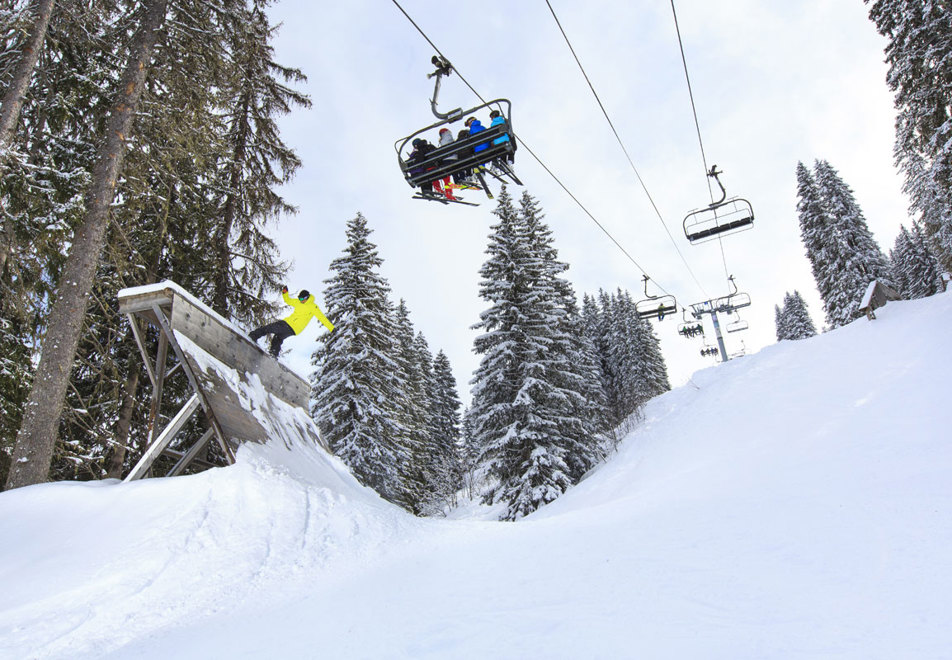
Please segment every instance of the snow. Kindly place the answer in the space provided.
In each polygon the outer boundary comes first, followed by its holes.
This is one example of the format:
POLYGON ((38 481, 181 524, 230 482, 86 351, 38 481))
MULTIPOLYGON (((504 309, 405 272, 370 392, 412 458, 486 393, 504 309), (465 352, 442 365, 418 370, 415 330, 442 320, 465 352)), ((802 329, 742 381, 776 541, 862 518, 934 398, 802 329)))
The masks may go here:
POLYGON ((329 658, 942 658, 952 649, 948 612, 952 603, 952 459, 948 332, 952 293, 931 298, 886 304, 873 322, 865 319, 811 339, 771 345, 758 353, 698 372, 688 385, 656 398, 615 455, 559 499, 515 524, 486 520, 492 509, 466 504, 446 519, 415 519, 356 483, 338 461, 311 446, 282 437, 241 447, 236 465, 192 476, 140 481, 48 484, 0 493, 0 658, 324 657, 329 658))

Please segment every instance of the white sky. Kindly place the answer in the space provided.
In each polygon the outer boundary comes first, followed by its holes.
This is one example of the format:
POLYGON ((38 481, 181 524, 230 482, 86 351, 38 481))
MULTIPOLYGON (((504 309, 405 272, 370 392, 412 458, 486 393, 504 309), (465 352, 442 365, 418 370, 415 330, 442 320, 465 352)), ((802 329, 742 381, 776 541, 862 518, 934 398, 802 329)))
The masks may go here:
MULTIPOLYGON (((470 83, 486 98, 507 97, 513 102, 513 130, 538 154, 659 285, 685 305, 729 293, 719 243, 690 246, 680 227, 685 213, 710 201, 669 2, 662 0, 551 2, 676 242, 671 241, 624 157, 543 0, 463 5, 419 0, 405 0, 402 5, 470 83), (703 288, 698 287, 677 251, 681 251, 703 288)), ((798 161, 828 160, 852 188, 883 251, 891 248, 901 222, 909 224, 901 183, 892 159, 894 113, 882 53, 884 45, 860 1, 680 0, 677 10, 709 165, 717 163, 729 194, 749 198, 756 212, 755 229, 723 239, 723 255, 741 290, 750 294, 754 304, 742 313, 751 330, 726 336, 728 351, 754 351, 775 341, 774 310, 786 291, 800 289, 819 328, 825 319, 798 233, 795 169, 798 161)), ((283 119, 283 138, 305 162, 285 196, 301 210, 276 230, 285 257, 295 261, 288 285, 322 294, 330 262, 342 253, 345 223, 359 210, 367 217, 395 298, 405 297, 415 326, 426 335, 432 351, 445 350, 453 364, 462 400, 469 401, 469 379, 480 358, 472 353, 473 325, 487 303, 478 297, 478 270, 484 259, 494 203, 469 193, 478 208, 415 201, 397 166, 393 142, 436 120, 430 112, 432 49, 391 2, 362 0, 334 3, 281 0, 271 10, 274 21, 283 23, 277 42, 277 61, 304 70, 314 107, 283 119)), ((624 287, 637 296, 642 292, 641 273, 523 149, 517 153, 516 170, 528 190, 540 201, 578 294, 624 287)), ((656 326, 674 385, 712 361, 699 355, 701 340, 680 338, 675 318, 656 326)), ((455 75, 443 83, 440 110, 480 103, 455 75)), ((312 342, 291 339, 289 363, 307 374, 312 342)), ((304 336, 312 341, 319 331, 314 323, 304 336)))

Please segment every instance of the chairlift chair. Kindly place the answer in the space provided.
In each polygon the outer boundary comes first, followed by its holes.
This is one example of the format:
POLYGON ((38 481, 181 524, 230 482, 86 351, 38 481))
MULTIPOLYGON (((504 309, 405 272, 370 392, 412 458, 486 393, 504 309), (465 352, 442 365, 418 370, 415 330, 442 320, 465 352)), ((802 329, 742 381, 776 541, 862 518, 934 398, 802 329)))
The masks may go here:
POLYGON ((716 311, 727 313, 732 313, 737 310, 751 305, 751 300, 749 294, 738 291, 733 275, 730 275, 728 279, 734 291, 726 296, 718 298, 713 302, 713 306, 716 311))
POLYGON ((722 192, 722 198, 704 208, 692 211, 684 219, 683 226, 685 234, 690 243, 694 244, 704 242, 752 228, 754 217, 754 213, 750 202, 740 197, 727 198, 726 190, 718 178, 720 173, 714 164, 706 175, 716 181, 722 192))
MULTIPOLYGON (((437 109, 437 101, 442 76, 452 74, 452 66, 437 55, 432 59, 438 68, 427 77, 437 77, 431 104, 432 113, 440 120, 394 142, 398 163, 406 181, 413 188, 424 188, 429 184, 460 172, 474 172, 482 190, 492 199, 492 195, 486 184, 484 175, 488 174, 501 182, 511 181, 518 185, 522 185, 510 164, 516 148, 515 136, 512 130, 511 113, 511 101, 502 97, 463 111, 460 107, 441 114, 437 109), (415 140, 433 132, 438 135, 439 129, 457 123, 486 109, 499 111, 505 119, 504 123, 437 148, 421 161, 407 162, 407 147, 415 140), (500 140, 505 135, 508 139, 500 140)), ((423 193, 414 198, 445 202, 451 201, 438 194, 430 195, 423 193)))
POLYGON ((689 320, 686 315, 688 311, 682 306, 682 314, 683 322, 678 325, 678 334, 686 338, 692 339, 699 336, 704 337, 704 329, 703 324, 699 319, 689 320))
POLYGON ((677 302, 674 296, 668 294, 659 296, 657 295, 652 296, 648 292, 647 286, 650 278, 645 274, 643 277, 644 282, 646 299, 636 302, 636 311, 640 319, 652 319, 657 318, 660 322, 666 316, 677 312, 677 302))
POLYGON ((734 333, 747 330, 749 327, 749 323, 742 319, 738 318, 738 320, 731 323, 726 326, 726 331, 729 333, 734 333))

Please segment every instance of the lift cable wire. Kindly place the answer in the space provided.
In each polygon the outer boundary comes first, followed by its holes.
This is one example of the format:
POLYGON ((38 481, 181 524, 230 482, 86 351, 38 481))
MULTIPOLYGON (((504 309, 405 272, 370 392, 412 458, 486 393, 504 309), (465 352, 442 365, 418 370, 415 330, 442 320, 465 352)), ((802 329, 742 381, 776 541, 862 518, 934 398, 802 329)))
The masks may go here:
POLYGON ((564 39, 598 104, 604 116, 635 175, 664 229, 687 270, 701 291, 704 292, 704 288, 694 273, 677 244, 656 204, 622 140, 584 68, 556 13, 549 0, 545 1, 564 39))
MULTIPOLYGON (((712 204, 714 201, 714 194, 708 174, 709 170, 700 129, 699 121, 690 78, 681 34, 677 15, 674 0, 670 0, 685 76, 697 134, 705 176, 712 204)), ((718 236, 718 241, 720 248, 725 275, 729 279, 729 272, 722 238, 718 236)))
MULTIPOLYGON (((621 251, 643 275, 648 275, 645 270, 605 227, 582 203, 525 142, 522 138, 515 136, 519 144, 525 148, 529 153, 582 210, 621 251)), ((403 8, 397 0, 391 0, 394 4, 435 51, 446 61, 450 61, 403 8)), ((461 80, 479 100, 486 104, 485 99, 478 92, 463 76, 454 65, 453 70, 461 80)), ((668 293, 663 288, 659 286, 664 293, 668 293)))

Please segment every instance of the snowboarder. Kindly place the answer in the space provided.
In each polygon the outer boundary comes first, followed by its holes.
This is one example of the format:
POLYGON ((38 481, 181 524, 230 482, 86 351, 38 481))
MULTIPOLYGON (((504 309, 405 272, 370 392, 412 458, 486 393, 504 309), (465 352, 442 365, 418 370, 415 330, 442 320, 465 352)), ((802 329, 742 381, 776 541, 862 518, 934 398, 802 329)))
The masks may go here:
POLYGON ((267 324, 253 330, 248 336, 255 342, 264 335, 271 335, 270 347, 269 351, 272 356, 277 358, 284 340, 290 336, 300 334, 308 324, 312 317, 316 317, 330 332, 334 330, 334 326, 321 311, 317 305, 313 296, 306 290, 301 290, 296 299, 292 299, 288 294, 288 288, 284 285, 281 290, 283 299, 286 304, 294 308, 293 312, 284 319, 267 324))

